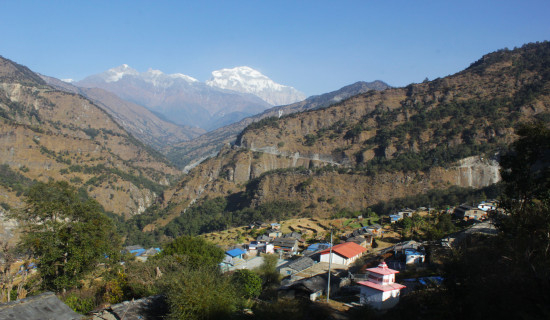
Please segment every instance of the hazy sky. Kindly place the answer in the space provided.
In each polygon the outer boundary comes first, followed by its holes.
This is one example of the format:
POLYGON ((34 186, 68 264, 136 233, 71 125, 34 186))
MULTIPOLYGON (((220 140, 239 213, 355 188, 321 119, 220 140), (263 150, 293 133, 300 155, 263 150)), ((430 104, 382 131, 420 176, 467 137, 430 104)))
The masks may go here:
POLYGON ((138 1, 50 1, 0 0, 0 54, 45 75, 78 80, 125 63, 141 72, 153 67, 167 73, 182 73, 204 81, 210 78, 210 73, 217 69, 246 65, 257 69, 277 82, 293 86, 309 95, 324 93, 358 81, 382 80, 394 86, 402 86, 455 73, 465 68, 485 54, 505 47, 512 48, 530 42, 550 40, 550 1, 464 0, 344 1, 259 0, 251 1, 164 1, 160 0, 138 1))

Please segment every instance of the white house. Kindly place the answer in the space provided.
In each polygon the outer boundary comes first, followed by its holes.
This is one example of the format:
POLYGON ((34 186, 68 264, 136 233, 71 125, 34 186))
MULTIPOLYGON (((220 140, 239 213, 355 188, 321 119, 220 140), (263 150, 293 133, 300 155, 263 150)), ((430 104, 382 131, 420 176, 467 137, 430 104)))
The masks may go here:
POLYGON ((417 251, 413 249, 405 249, 405 263, 408 264, 420 264, 425 262, 425 255, 423 252, 417 251))
MULTIPOLYGON (((367 249, 353 242, 345 242, 332 247, 332 263, 344 265, 348 265, 352 263, 364 253, 367 249)), ((324 250, 320 252, 320 262, 329 262, 330 258, 330 248, 324 250)))
POLYGON ((401 289, 405 288, 405 286, 397 283, 395 283, 395 275, 398 271, 391 269, 389 269, 385 262, 381 262, 378 267, 367 269, 368 273, 368 280, 357 282, 361 286, 360 299, 360 304, 369 305, 376 309, 381 310, 392 308, 394 306, 398 303, 401 289))
POLYGON ((483 202, 478 205, 478 208, 484 211, 489 211, 496 210, 496 205, 493 203, 487 202, 483 202))

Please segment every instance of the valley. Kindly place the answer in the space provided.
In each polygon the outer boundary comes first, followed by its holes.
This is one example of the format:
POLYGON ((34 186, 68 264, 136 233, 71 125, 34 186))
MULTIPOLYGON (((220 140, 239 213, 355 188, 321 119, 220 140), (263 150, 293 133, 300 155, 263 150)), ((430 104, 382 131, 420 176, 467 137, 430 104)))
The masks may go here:
POLYGON ((142 230, 155 230, 165 228, 178 229, 169 222, 183 216, 176 225, 181 226, 189 209, 215 199, 225 199, 227 206, 217 211, 215 221, 225 221, 224 216, 281 203, 293 204, 289 216, 304 216, 327 217, 338 211, 356 212, 386 201, 425 194, 432 191, 442 192, 452 187, 484 188, 500 181, 498 158, 515 139, 514 129, 519 123, 548 119, 548 67, 545 63, 546 45, 527 45, 514 51, 502 50, 485 56, 465 70, 448 77, 406 87, 362 93, 330 106, 276 117, 267 117, 251 124, 239 134, 234 145, 224 147, 217 155, 196 166, 177 184, 166 191, 156 213, 139 217, 142 230))
POLYGON ((548 39, 550 2, 529 0, 520 2, 300 1, 93 1, 30 1, 2 1, 0 19, 3 32, 0 44, 0 320, 82 319, 171 320, 362 320, 547 319, 550 312, 550 43, 548 39))

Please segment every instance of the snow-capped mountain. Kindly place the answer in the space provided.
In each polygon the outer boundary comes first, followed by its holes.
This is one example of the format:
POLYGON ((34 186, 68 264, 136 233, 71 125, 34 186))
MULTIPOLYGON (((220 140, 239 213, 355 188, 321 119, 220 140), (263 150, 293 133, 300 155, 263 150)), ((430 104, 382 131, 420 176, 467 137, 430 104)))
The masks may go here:
POLYGON ((172 74, 164 74, 162 71, 149 68, 148 71, 141 73, 126 64, 110 69, 103 73, 97 75, 97 77, 102 79, 108 83, 120 81, 124 76, 132 77, 132 76, 140 78, 143 80, 156 86, 161 86, 165 87, 173 85, 175 80, 181 79, 189 83, 199 82, 198 80, 189 76, 180 73, 172 74))
POLYGON ((259 97, 271 105, 285 105, 304 100, 306 98, 305 94, 292 87, 279 84, 275 82, 255 69, 245 66, 228 69, 217 70, 212 72, 212 78, 206 82, 207 85, 219 88, 232 90, 240 92, 253 94, 259 97))
POLYGON ((207 130, 211 130, 263 111, 271 105, 255 95, 209 86, 192 77, 180 73, 166 74, 158 70, 149 69, 145 72, 140 72, 124 64, 99 74, 92 75, 74 84, 78 86, 89 88, 97 87, 114 93, 123 99, 146 107, 167 119, 178 124, 200 127, 207 130))

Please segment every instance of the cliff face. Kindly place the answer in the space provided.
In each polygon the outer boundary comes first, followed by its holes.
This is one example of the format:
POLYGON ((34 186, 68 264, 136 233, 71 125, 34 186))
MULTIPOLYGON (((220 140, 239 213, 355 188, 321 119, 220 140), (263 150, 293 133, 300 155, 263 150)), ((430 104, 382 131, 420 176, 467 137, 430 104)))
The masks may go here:
POLYGON ((448 167, 435 167, 425 172, 386 172, 372 176, 361 173, 348 172, 325 161, 295 156, 291 157, 237 148, 233 150, 223 150, 218 157, 206 161, 193 170, 180 184, 165 194, 165 203, 173 205, 171 218, 163 221, 163 225, 201 198, 206 197, 228 196, 246 191, 251 206, 255 207, 276 200, 299 201, 309 213, 318 216, 327 216, 334 212, 335 208, 348 208, 357 211, 380 202, 426 192, 432 189, 445 189, 453 185, 463 187, 481 188, 500 181, 498 162, 474 157, 464 159, 448 167))
POLYGON ((49 86, 39 77, 26 68, 5 59, 0 59, 0 165, 4 165, 2 173, 10 177, 1 180, 0 201, 9 206, 19 207, 22 203, 21 192, 16 191, 21 181, 32 181, 65 180, 86 191, 100 202, 107 210, 126 217, 142 213, 179 172, 174 168, 168 165, 165 159, 133 138, 106 113, 95 104, 79 95, 56 90, 49 86))
POLYGON ((548 119, 550 103, 550 44, 546 42, 511 51, 503 50, 487 55, 465 70, 449 77, 406 87, 367 92, 349 98, 330 107, 278 117, 265 118, 250 125, 239 134, 236 146, 222 150, 219 155, 200 164, 180 183, 165 194, 163 205, 171 209, 171 217, 175 217, 188 206, 205 197, 241 195, 253 207, 276 199, 300 200, 305 211, 313 215, 326 216, 338 208, 362 209, 378 202, 427 192, 432 189, 445 189, 451 186, 481 188, 499 181, 497 154, 515 139, 514 128, 519 122, 548 119))

